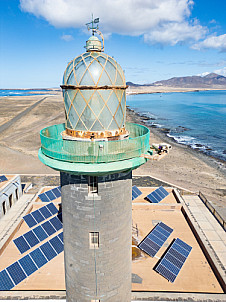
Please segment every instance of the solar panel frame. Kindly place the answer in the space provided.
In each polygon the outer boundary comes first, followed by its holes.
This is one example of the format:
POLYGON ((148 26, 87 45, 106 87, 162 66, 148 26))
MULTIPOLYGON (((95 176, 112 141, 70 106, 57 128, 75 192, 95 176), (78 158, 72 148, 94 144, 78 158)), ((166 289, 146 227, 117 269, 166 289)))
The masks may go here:
POLYGON ((16 285, 22 281, 26 278, 26 275, 21 267, 18 262, 14 262, 14 263, 7 267, 6 269, 14 283, 16 285))
POLYGON ((6 176, 5 175, 1 175, 0 178, 0 182, 3 182, 8 180, 6 176))
POLYGON ((161 186, 155 190, 146 196, 146 197, 150 202, 154 203, 158 203, 164 199, 165 197, 169 195, 169 193, 161 186))
POLYGON ((193 248, 186 243, 178 238, 172 243, 172 244, 159 263, 156 267, 155 270, 172 283, 173 283, 180 272, 192 249, 193 248), (182 254, 185 250, 187 253, 182 254))
POLYGON ((9 290, 13 288, 14 286, 14 284, 9 275, 7 271, 5 269, 0 272, 0 291, 9 290))
POLYGON ((25 256, 19 260, 18 261, 23 269, 27 276, 29 276, 33 273, 38 270, 38 267, 37 267, 32 259, 29 254, 25 256))
POLYGON ((139 248, 149 255, 149 256, 154 257, 166 241, 173 231, 173 229, 167 226, 170 231, 168 232, 164 229, 161 227, 161 224, 166 226, 164 223, 161 222, 157 224, 141 242, 138 246, 138 248, 139 248))
POLYGON ((23 236, 21 236, 13 240, 14 243, 20 252, 22 254, 31 248, 30 247, 29 245, 23 236))

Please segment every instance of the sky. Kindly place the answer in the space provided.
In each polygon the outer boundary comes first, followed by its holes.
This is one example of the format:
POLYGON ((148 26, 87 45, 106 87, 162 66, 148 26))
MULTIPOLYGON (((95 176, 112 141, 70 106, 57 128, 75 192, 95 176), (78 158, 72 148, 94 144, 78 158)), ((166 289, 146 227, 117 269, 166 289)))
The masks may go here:
POLYGON ((142 84, 147 84, 177 76, 203 75, 213 72, 226 76, 226 0, 82 0, 0 0, 0 89, 21 88, 49 88, 61 86, 64 71, 69 61, 85 51, 84 47, 87 40, 91 34, 85 24, 91 21, 92 15, 100 20, 99 27, 105 38, 105 52, 116 59, 125 72, 126 81, 142 84))

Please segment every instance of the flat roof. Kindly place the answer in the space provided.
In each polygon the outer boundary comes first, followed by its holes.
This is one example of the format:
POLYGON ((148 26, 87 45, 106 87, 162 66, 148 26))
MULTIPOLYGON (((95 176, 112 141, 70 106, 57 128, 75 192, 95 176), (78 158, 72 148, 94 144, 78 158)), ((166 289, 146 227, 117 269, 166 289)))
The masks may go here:
MULTIPOLYGON (((160 220, 175 230, 173 232, 163 246, 153 258, 141 251, 139 257, 133 260, 132 267, 132 271, 136 283, 132 283, 132 290, 135 291, 181 292, 212 293, 224 293, 198 242, 195 237, 182 211, 182 205, 178 203, 174 195, 172 188, 165 188, 170 194, 158 204, 152 204, 145 200, 145 196, 156 188, 149 188, 139 187, 143 194, 132 202, 132 213, 133 225, 137 229, 133 234, 133 238, 139 243, 151 230, 160 220), (170 283, 153 269, 172 241, 172 240, 178 237, 193 247, 192 251, 180 272, 174 283, 170 283)), ((65 290, 64 261, 64 253, 61 253, 34 273, 13 288, 13 290, 54 291, 65 290)), ((0 270, 5 268, 25 255, 32 250, 38 247, 38 245, 21 255, 14 243, 13 240, 31 229, 26 224, 22 219, 18 228, 10 238, 6 247, 3 251, 0 257, 0 270)), ((34 201, 32 211, 46 204, 37 197, 34 201)), ((52 202, 57 206, 60 202, 60 197, 52 202)), ((50 187, 45 187, 40 191, 43 192, 50 189, 50 187)), ((51 236, 52 237, 61 232, 62 230, 51 236)), ((40 244, 50 239, 48 238, 40 244)))

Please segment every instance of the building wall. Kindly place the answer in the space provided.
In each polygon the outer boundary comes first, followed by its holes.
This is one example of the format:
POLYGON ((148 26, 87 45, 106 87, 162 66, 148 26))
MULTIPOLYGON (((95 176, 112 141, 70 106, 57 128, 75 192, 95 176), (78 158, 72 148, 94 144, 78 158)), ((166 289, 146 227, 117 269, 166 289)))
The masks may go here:
POLYGON ((19 175, 15 175, 15 176, 7 181, 0 189, 0 218, 2 218, 10 209, 17 201, 22 195, 21 180, 19 175), (4 212, 5 210, 5 214, 4 212))
POLYGON ((131 301, 131 247, 132 201, 131 203, 132 172, 126 172, 98 177, 98 193, 88 194, 88 176, 76 176, 61 172, 62 200, 64 239, 65 263, 67 302, 84 301, 93 301, 124 302, 131 301), (90 248, 89 232, 99 232, 99 248, 94 249, 90 248))

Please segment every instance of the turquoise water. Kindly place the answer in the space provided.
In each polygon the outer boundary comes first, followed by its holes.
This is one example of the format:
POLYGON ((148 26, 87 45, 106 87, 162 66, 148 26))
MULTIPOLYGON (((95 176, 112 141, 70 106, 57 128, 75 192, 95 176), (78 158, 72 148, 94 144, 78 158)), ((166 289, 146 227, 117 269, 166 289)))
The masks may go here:
POLYGON ((145 117, 145 122, 152 127, 163 128, 168 128, 167 135, 176 141, 181 144, 189 145, 191 148, 199 150, 207 154, 226 161, 226 91, 197 91, 199 92, 148 94, 127 96, 127 105, 141 115, 145 117))
POLYGON ((45 92, 50 90, 46 89, 15 89, 11 89, 13 90, 7 89, 0 89, 0 97, 11 96, 18 96, 35 95, 41 95, 47 93, 45 92))

